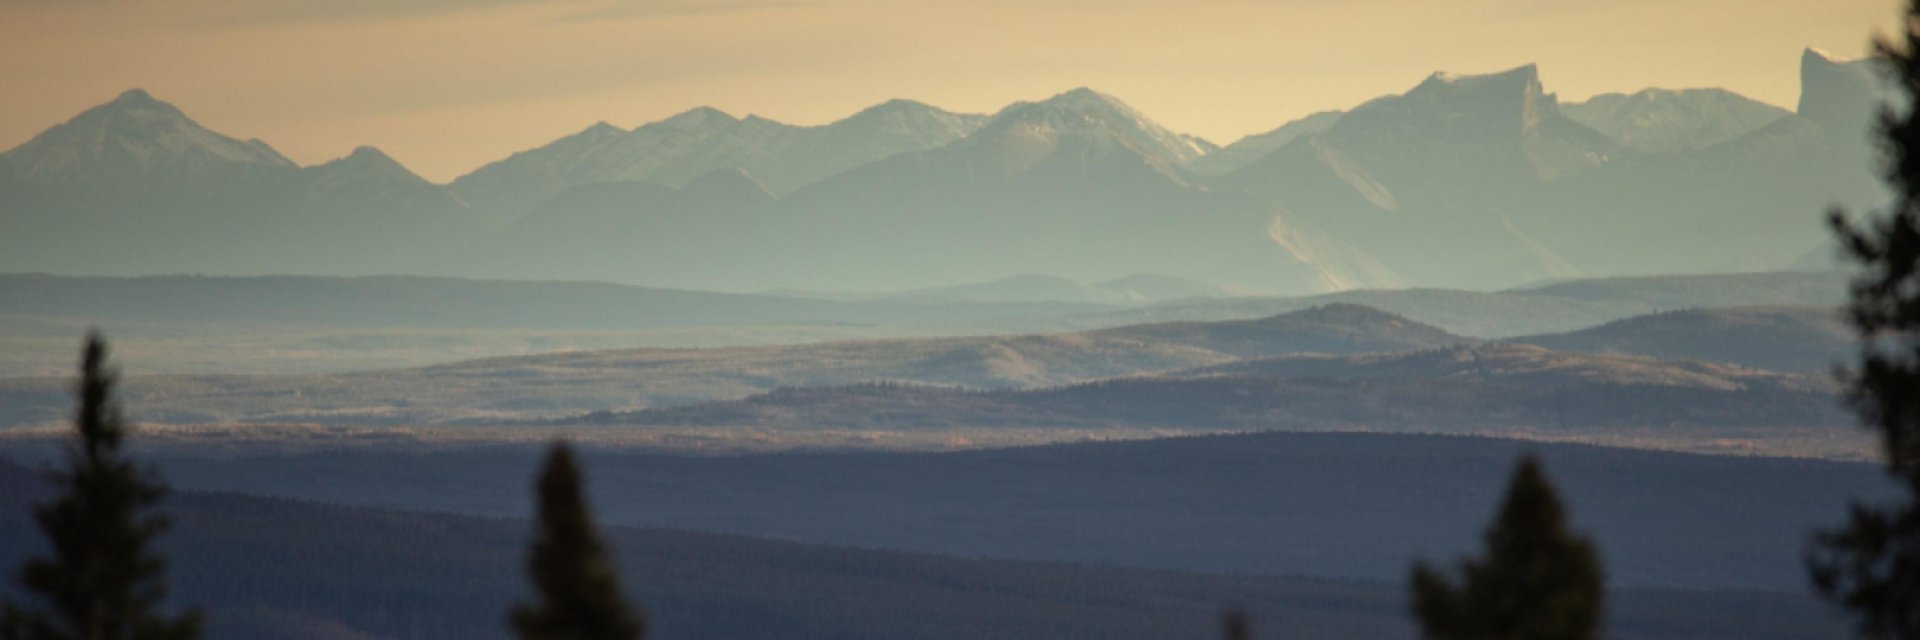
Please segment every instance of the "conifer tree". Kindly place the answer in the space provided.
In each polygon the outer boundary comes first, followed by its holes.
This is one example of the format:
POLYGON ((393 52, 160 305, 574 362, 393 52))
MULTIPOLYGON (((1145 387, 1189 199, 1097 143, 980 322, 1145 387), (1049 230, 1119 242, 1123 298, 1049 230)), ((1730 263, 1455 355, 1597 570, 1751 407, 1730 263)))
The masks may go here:
POLYGON ((1878 130, 1884 154, 1883 179, 1896 193, 1889 210, 1856 227, 1841 210, 1832 212, 1829 219, 1860 271, 1852 283, 1848 314, 1862 345, 1858 368, 1843 373, 1849 397, 1865 424, 1879 434, 1886 468, 1904 490, 1896 503, 1853 505, 1844 526, 1818 535, 1807 559, 1814 584, 1826 597, 1851 611, 1863 637, 1920 639, 1920 497, 1920 112, 1913 101, 1920 93, 1920 2, 1912 0, 1904 12, 1900 42, 1876 39, 1877 58, 1908 101, 1882 108, 1878 130))
POLYGON ((1567 530, 1565 511, 1536 458, 1525 456, 1520 463, 1498 515, 1485 534, 1486 557, 1460 561, 1458 586, 1421 561, 1412 570, 1413 609, 1425 637, 1436 640, 1580 640, 1598 637, 1604 608, 1604 574, 1595 545, 1588 539, 1567 530))
POLYGON ((74 437, 68 449, 66 469, 55 477, 64 494, 35 510, 36 521, 50 544, 50 556, 29 560, 19 574, 20 590, 41 600, 39 608, 8 601, 0 611, 0 638, 7 640, 188 640, 199 636, 201 618, 197 610, 170 618, 157 611, 166 594, 164 559, 148 548, 154 537, 167 527, 167 519, 149 512, 166 492, 152 472, 133 463, 121 450, 128 428, 113 394, 117 376, 107 364, 107 345, 98 334, 89 335, 82 356, 74 437))
POLYGON ((580 473, 570 448, 558 442, 552 448, 537 483, 539 529, 527 564, 539 601, 520 606, 511 614, 511 624, 523 640, 636 640, 643 637, 646 625, 644 616, 630 608, 619 587, 616 570, 595 527, 581 489, 580 473))

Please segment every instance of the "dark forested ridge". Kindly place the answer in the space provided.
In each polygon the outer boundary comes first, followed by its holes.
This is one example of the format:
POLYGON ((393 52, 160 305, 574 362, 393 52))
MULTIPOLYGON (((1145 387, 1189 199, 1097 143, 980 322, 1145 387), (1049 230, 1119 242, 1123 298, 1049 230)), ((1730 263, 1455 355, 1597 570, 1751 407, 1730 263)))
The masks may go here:
MULTIPOLYGON (((691 532, 613 528, 607 532, 631 596, 648 606, 656 638, 894 638, 1067 637, 1134 638, 1211 637, 1221 608, 1242 605, 1262 627, 1284 631, 1287 638, 1411 638, 1400 587, 1396 584, 1208 575, 869 551, 691 532)), ((179 525, 163 544, 173 562, 176 601, 208 605, 210 639, 358 640, 365 638, 473 639, 506 638, 504 610, 521 591, 519 562, 529 525, 521 521, 375 510, 220 493, 184 491, 167 502, 179 525)), ((1795 592, 1620 589, 1611 628, 1620 638, 1796 638, 1832 635, 1837 627, 1809 596, 1795 592)), ((28 531, 26 507, 39 491, 0 491, 0 563, 11 564, 40 544, 28 531)), ((30 488, 35 477, 25 469, 0 460, 0 484, 30 488)))
MULTIPOLYGON (((1453 557, 1475 542, 1514 456, 1536 450, 1551 467, 1580 528, 1593 532, 1606 552, 1610 575, 1621 585, 1799 590, 1806 583, 1797 561, 1807 532, 1850 495, 1879 495, 1883 477, 1869 465, 1784 459, 1707 456, 1446 436, 1268 433, 926 454, 829 453, 704 457, 585 450, 600 521, 608 524, 670 527, 787 538, 819 543, 959 554, 1239 573, 1398 581, 1412 556, 1453 557)), ((179 487, 244 491, 372 506, 519 517, 529 513, 522 487, 538 456, 534 448, 495 447, 451 452, 340 453, 287 456, 165 459, 162 466, 179 487)))

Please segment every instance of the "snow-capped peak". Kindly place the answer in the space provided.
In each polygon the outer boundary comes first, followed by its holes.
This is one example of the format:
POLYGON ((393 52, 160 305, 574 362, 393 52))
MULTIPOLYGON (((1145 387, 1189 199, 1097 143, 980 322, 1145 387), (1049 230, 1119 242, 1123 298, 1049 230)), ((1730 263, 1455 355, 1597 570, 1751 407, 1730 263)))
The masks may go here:
POLYGON ((311 168, 314 172, 331 176, 336 180, 395 180, 407 183, 426 183, 423 179, 383 151, 373 146, 362 145, 355 148, 347 155, 311 168))
POLYGON ((1485 74, 1462 74, 1440 71, 1434 73, 1409 93, 1445 91, 1450 92, 1466 92, 1499 91, 1507 89, 1536 92, 1541 89, 1537 65, 1531 63, 1503 71, 1485 74))
POLYGON ((118 95, 110 104, 123 105, 162 104, 157 100, 152 97, 150 93, 141 88, 131 88, 118 95))
POLYGON ((626 131, 603 120, 597 122, 575 135, 585 136, 591 138, 600 138, 613 136, 626 133, 626 131))
POLYGON ((1871 126, 1872 117, 1887 100, 1897 94, 1892 84, 1876 73, 1871 59, 1847 59, 1813 48, 1806 48, 1801 59, 1801 95, 1796 108, 1798 114, 1839 132, 1864 132, 1871 126))
POLYGON ((1803 60, 1808 59, 1815 59, 1833 64, 1844 64, 1858 61, 1855 58, 1837 55, 1820 48, 1814 47, 1807 47, 1803 52, 1803 60))
POLYGON ((1024 136, 1041 135, 1042 130, 1069 131, 1105 131, 1119 142, 1129 146, 1154 159, 1178 166, 1204 155, 1208 148, 1194 138, 1168 130, 1117 98, 1082 86, 1051 97, 1043 101, 1016 103, 1002 110, 981 133, 988 135, 999 135, 1008 130, 1020 130, 1024 136))
POLYGON ((372 169, 408 171, 388 154, 378 148, 367 145, 356 146, 347 156, 334 161, 339 164, 358 166, 372 169))
POLYGON ((866 108, 845 119, 850 120, 866 117, 904 112, 939 112, 937 108, 921 102, 909 99, 895 98, 866 108))
POLYGON ((1099 108, 1111 108, 1132 111, 1129 107, 1119 100, 1111 96, 1083 86, 1072 89, 1049 98, 1044 102, 1078 109, 1099 108))
POLYGON ((660 127, 680 129, 692 129, 737 124, 740 120, 731 115, 712 107, 700 106, 645 126, 652 127, 660 127))
POLYGON ((218 179, 237 171, 293 169, 295 164, 258 140, 242 141, 211 131, 196 123, 177 108, 140 89, 130 89, 106 103, 94 107, 3 154, 16 176, 30 180, 74 182, 121 186, 146 184, 159 179, 218 179))

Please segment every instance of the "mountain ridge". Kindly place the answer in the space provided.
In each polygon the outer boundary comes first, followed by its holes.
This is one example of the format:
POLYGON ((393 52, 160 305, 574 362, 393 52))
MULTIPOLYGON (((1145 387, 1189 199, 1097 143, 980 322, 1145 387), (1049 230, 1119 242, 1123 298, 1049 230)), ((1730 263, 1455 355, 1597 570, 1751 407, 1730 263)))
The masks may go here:
POLYGON ((1803 58, 1803 111, 1758 124, 1769 112, 1715 91, 1694 96, 1644 92, 1587 119, 1606 134, 1568 116, 1594 104, 1561 105, 1532 64, 1481 75, 1432 74, 1405 91, 1223 150, 1163 127, 1114 97, 1083 88, 1009 106, 992 117, 952 114, 909 100, 889 100, 826 126, 800 127, 700 107, 629 131, 603 123, 489 165, 449 185, 421 186, 388 166, 394 189, 316 204, 304 190, 312 174, 252 145, 204 130, 144 93, 130 92, 105 109, 153 113, 181 135, 130 136, 91 155, 76 128, 0 155, 0 214, 20 231, 0 240, 0 269, 84 273, 379 273, 616 280, 643 285, 732 290, 907 290, 1035 272, 1095 283, 1146 271, 1267 294, 1391 287, 1502 288, 1532 281, 1579 276, 1772 270, 1797 262, 1825 242, 1816 213, 1835 202, 1855 208, 1881 197, 1861 128, 1880 91, 1863 65, 1809 52, 1803 58), (489 247, 515 245, 515 221, 587 183, 645 181, 678 188, 737 168, 775 197, 770 204, 743 187, 705 207, 706 215, 652 215, 639 203, 603 202, 598 218, 625 220, 627 236, 645 240, 640 252, 578 229, 573 240, 526 239, 544 249, 504 264, 487 265, 489 247), (78 158, 101 158, 99 175, 124 188, 91 190, 21 177, 70 173, 78 158), (82 261, 68 244, 93 237, 108 260, 82 261), (142 168, 157 150, 189 150, 151 176, 142 168), (163 254, 135 250, 145 240, 181 247, 163 254), (1220 175, 1207 158, 1242 166, 1220 175), (330 256, 312 230, 342 248, 330 256), (1702 114, 1752 112, 1752 121, 1702 114), (358 219, 388 226, 355 230, 358 219))

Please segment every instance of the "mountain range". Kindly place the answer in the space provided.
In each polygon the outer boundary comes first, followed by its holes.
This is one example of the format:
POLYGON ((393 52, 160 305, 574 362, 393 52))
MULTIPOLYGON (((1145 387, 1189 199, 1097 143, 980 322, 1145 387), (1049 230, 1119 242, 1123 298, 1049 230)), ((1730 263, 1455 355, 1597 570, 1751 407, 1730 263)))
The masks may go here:
POLYGON ((471 204, 480 216, 496 226, 514 221, 569 188, 605 182, 639 181, 678 188, 712 172, 731 169, 746 173, 775 194, 787 194, 807 184, 895 154, 941 146, 965 136, 985 124, 985 116, 952 113, 910 100, 893 100, 830 124, 814 127, 788 125, 756 116, 738 118, 705 106, 627 131, 603 122, 549 144, 485 166, 450 183, 451 190, 471 204))
POLYGON ((1573 276, 1732 271, 1787 267, 1828 244, 1819 215, 1829 204, 1870 205, 1881 199, 1865 131, 1885 90, 1864 64, 1809 50, 1801 57, 1802 97, 1792 113, 1718 89, 1648 90, 1562 105, 1532 65, 1486 75, 1435 74, 1405 92, 1306 118, 1223 147, 1169 129, 1110 95, 1083 88, 983 115, 957 114, 905 99, 886 102, 830 124, 806 127, 700 108, 629 130, 604 123, 480 168, 445 185, 430 184, 370 146, 323 165, 301 168, 262 142, 224 137, 140 90, 128 92, 0 156, 0 270, 100 274, 175 272, 356 274, 393 273, 590 280, 729 290, 909 291, 1030 273, 1097 283, 1145 271, 1241 291, 1284 293, 1416 285, 1487 289, 1573 276))

